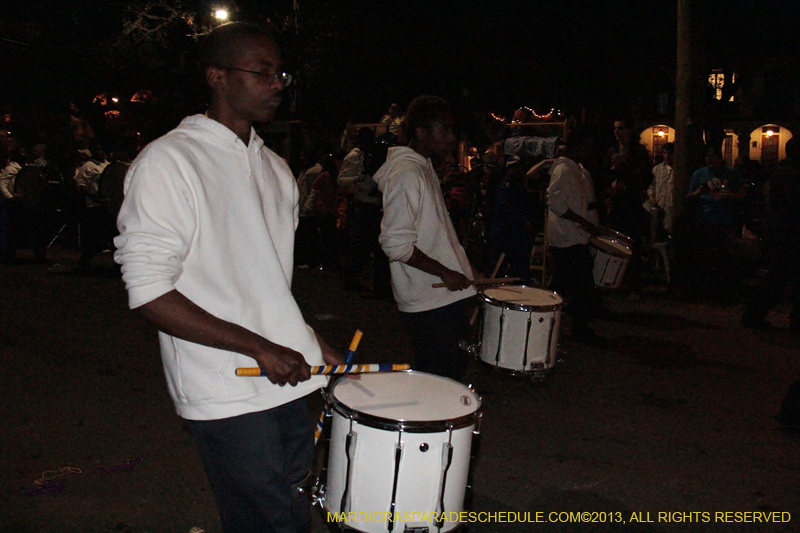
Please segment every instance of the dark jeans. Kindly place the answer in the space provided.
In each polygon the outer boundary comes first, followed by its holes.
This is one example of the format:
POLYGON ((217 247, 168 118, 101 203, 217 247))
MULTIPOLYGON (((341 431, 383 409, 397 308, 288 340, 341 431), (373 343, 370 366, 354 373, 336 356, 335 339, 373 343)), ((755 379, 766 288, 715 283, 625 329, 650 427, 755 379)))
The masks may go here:
POLYGON ((414 369, 459 380, 467 366, 467 353, 459 347, 460 341, 467 341, 470 333, 469 317, 464 299, 447 306, 427 311, 412 313, 399 312, 401 319, 411 339, 414 356, 414 369))
POLYGON ((108 247, 113 247, 113 239, 118 233, 114 217, 108 213, 104 207, 100 206, 95 206, 85 210, 81 224, 81 250, 80 265, 84 268, 89 268, 94 257, 108 247))
POLYGON ((599 292, 594 283, 593 270, 593 260, 588 245, 575 245, 567 248, 550 247, 556 263, 556 268, 553 275, 552 288, 563 296, 568 296, 571 300, 565 311, 572 317, 575 327, 586 327, 588 322, 594 318, 603 305, 599 292))
POLYGON ((36 260, 45 260, 49 236, 46 215, 43 209, 24 207, 21 202, 12 201, 8 203, 9 217, 8 239, 6 245, 6 253, 8 258, 14 258, 18 249, 32 249, 36 260))
POLYGON ((693 230, 691 243, 692 249, 691 281, 694 288, 699 294, 707 296, 724 296, 730 293, 735 283, 735 265, 731 259, 727 247, 726 240, 731 226, 718 226, 699 223, 695 221, 693 225, 693 230))
POLYGON ((391 294, 390 272, 388 259, 382 249, 378 240, 381 229, 382 212, 380 206, 366 203, 356 203, 355 215, 354 235, 355 241, 350 266, 346 274, 346 285, 354 284, 360 277, 364 267, 368 262, 371 254, 373 258, 373 270, 374 292, 378 295, 386 296, 391 294))
POLYGON ((269 410, 223 419, 207 421, 188 421, 198 447, 208 477, 214 491, 224 533, 300 533, 310 530, 310 504, 307 497, 300 495, 292 485, 301 481, 309 472, 314 454, 314 422, 309 414, 306 399, 302 398, 269 410))
POLYGON ((770 251, 770 270, 763 282, 758 294, 749 304, 745 310, 742 319, 748 322, 759 322, 764 320, 769 310, 778 303, 788 283, 792 283, 794 291, 793 305, 790 317, 790 324, 793 329, 800 327, 800 240, 793 238, 777 244, 770 251))

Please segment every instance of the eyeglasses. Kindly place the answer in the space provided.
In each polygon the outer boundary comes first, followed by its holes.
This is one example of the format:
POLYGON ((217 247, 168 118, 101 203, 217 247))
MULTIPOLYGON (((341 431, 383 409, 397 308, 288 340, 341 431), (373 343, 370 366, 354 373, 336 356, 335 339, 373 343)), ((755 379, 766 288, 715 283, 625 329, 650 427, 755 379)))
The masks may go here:
POLYGON ((226 67, 226 70, 234 70, 254 74, 260 77, 262 82, 268 85, 278 82, 284 87, 286 87, 291 84, 292 78, 290 74, 284 72, 273 74, 275 75, 270 76, 269 72, 265 72, 255 71, 232 67, 226 67))

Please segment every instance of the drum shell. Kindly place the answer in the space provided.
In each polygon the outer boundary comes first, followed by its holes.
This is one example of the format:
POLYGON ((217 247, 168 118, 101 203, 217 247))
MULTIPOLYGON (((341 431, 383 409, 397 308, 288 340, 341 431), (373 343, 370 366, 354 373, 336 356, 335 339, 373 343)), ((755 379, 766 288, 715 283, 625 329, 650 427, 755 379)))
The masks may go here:
MULTIPOLYGON (((437 513, 442 465, 442 448, 448 441, 448 432, 424 433, 389 432, 354 422, 352 427, 358 438, 352 463, 351 483, 349 487, 350 505, 346 512, 365 513, 390 513, 394 475, 396 443, 401 440, 403 447, 398 477, 395 513, 437 513), (421 451, 424 444, 428 451, 421 451)), ((339 514, 347 476, 347 460, 345 449, 351 420, 334 411, 332 423, 325 504, 326 511, 339 514)), ((472 438, 475 424, 452 431, 450 442, 453 447, 452 461, 448 471, 444 497, 444 512, 460 513, 463 509, 470 459, 472 438)), ((382 533, 387 531, 387 521, 380 519, 357 523, 349 522, 348 527, 369 533, 382 533)), ((446 522, 440 531, 447 532, 459 526, 459 522, 446 522)), ((403 531, 403 523, 396 523, 394 531, 403 531)), ((430 530, 434 531, 434 523, 426 523, 430 530)))
POLYGON ((488 364, 509 370, 527 372, 537 369, 548 369, 555 365, 557 358, 562 306, 563 302, 551 305, 539 305, 525 306, 494 299, 482 294, 483 318, 480 351, 479 355, 481 360, 488 364))
MULTIPOLYGON (((622 253, 618 254, 613 253, 597 245, 595 240, 590 241, 593 258, 593 275, 596 286, 606 288, 616 289, 620 287, 630 259, 631 253, 626 254, 622 253)), ((618 241, 623 244, 628 245, 623 241, 618 241)), ((615 239, 608 239, 614 242, 615 239)))
MULTIPOLYGON (((361 513, 362 520, 368 515, 367 521, 345 523, 346 527, 369 533, 387 532, 394 483, 396 447, 399 442, 403 444, 397 479, 397 490, 395 498, 394 517, 408 513, 439 513, 439 492, 441 487, 443 463, 442 453, 448 441, 452 447, 452 459, 448 469, 443 500, 445 513, 458 513, 462 511, 468 476, 473 435, 480 417, 480 399, 460 383, 465 393, 476 398, 475 411, 470 415, 451 420, 418 422, 393 420, 370 416, 349 407, 335 398, 335 385, 329 396, 333 409, 327 479, 324 507, 329 513, 361 513), (350 460, 351 466, 350 484, 347 488, 349 504, 344 510, 341 506, 348 475, 348 461, 346 450, 348 434, 351 430, 355 435, 354 453, 350 460)), ((394 531, 403 531, 405 527, 428 527, 432 532, 436 525, 431 522, 418 522, 410 525, 407 521, 394 523, 394 531)), ((445 521, 441 532, 453 531, 461 523, 445 521)), ((423 374, 416 371, 402 374, 423 374)))

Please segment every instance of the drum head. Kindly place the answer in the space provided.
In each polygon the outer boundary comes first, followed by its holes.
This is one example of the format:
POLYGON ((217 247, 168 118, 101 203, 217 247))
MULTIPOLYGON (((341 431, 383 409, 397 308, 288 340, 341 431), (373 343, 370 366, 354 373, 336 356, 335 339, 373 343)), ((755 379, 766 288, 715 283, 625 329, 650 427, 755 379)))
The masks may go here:
POLYGON ((546 310, 561 306, 564 300, 555 292, 538 288, 525 286, 504 286, 502 287, 495 287, 487 289, 483 292, 484 298, 490 300, 503 307, 518 308, 529 310, 546 310))
POLYGON ((45 175, 40 167, 32 166, 26 166, 19 171, 14 182, 14 192, 20 195, 23 206, 30 209, 38 207, 42 202, 42 198, 47 187, 47 180, 45 175))
POLYGON ((390 421, 424 425, 428 423, 447 421, 453 422, 456 428, 464 425, 458 423, 472 419, 482 404, 479 396, 461 383, 447 378, 420 372, 394 372, 388 373, 361 374, 361 380, 341 379, 335 384, 332 391, 334 406, 346 416, 355 415, 354 418, 371 426, 370 421, 390 421))
POLYGON ((597 236, 592 236, 590 240, 592 244, 610 255, 618 257, 630 257, 632 254, 630 247, 625 243, 609 237, 597 236))

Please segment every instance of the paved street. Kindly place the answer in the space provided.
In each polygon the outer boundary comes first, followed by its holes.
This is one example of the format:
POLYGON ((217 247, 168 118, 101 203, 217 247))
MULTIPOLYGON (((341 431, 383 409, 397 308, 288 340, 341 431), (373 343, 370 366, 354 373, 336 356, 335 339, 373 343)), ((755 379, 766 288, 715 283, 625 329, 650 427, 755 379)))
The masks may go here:
MULTIPOLYGON (((470 532, 576 531, 722 531, 800 531, 800 436, 783 430, 773 419, 789 385, 800 376, 800 338, 785 331, 754 332, 738 326, 742 305, 689 304, 668 292, 651 291, 634 300, 623 293, 607 293, 607 305, 621 315, 619 321, 597 323, 598 332, 609 339, 609 350, 594 349, 562 339, 561 363, 541 383, 499 372, 472 362, 468 377, 483 400, 482 443, 474 468, 474 511, 528 513, 531 518, 569 511, 596 512, 606 523, 473 523, 470 532), (759 512, 792 521, 783 524, 721 523, 725 512, 759 512), (665 522, 686 516, 695 522, 665 522)), ((3 437, 0 441, 0 478, 5 484, 0 513, 0 532, 159 532, 220 531, 213 499, 187 426, 174 413, 163 377, 155 329, 127 308, 125 292, 107 253, 89 275, 69 272, 77 260, 75 252, 54 252, 53 257, 67 267, 58 275, 31 263, 0 267, 0 336, 3 437), (52 494, 44 493, 33 483, 49 471, 52 494), (72 467, 71 472, 55 477, 62 467, 72 467)), ((410 362, 409 343, 393 304, 342 292, 340 275, 309 269, 295 271, 295 292, 308 321, 334 346, 345 350, 356 327, 365 331, 356 362, 410 362)), ((788 326, 788 310, 782 306, 768 318, 778 326, 788 326)), ((321 514, 314 529, 325 531, 321 514)), ((315 395, 314 410, 322 404, 315 395)))

